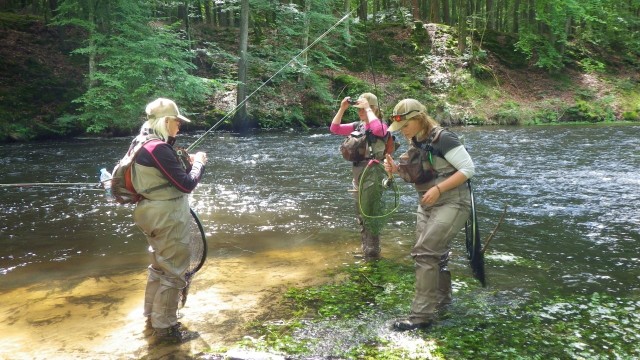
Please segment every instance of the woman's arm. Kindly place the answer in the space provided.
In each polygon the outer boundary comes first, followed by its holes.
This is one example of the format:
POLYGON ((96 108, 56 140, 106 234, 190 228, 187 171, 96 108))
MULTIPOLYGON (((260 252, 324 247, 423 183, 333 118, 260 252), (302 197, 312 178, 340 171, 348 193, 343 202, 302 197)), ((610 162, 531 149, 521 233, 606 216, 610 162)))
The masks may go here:
POLYGON ((369 109, 367 112, 368 117, 370 112, 372 115, 373 113, 373 119, 369 119, 369 123, 365 124, 365 129, 370 130, 372 134, 376 136, 381 137, 385 136, 387 132, 387 125, 381 121, 381 120, 376 117, 372 110, 369 109))
POLYGON ((350 105, 348 101, 351 97, 345 97, 341 102, 340 107, 334 117, 330 126, 330 132, 334 134, 340 135, 347 136, 353 132, 355 128, 353 123, 347 124, 342 124, 341 122, 344 114, 350 105))
POLYGON ((136 162, 142 165, 155 167, 166 177, 168 181, 180 191, 185 193, 189 193, 196 187, 204 173, 204 164, 200 161, 194 161, 191 171, 188 174, 178 160, 174 150, 170 145, 160 142, 151 142, 142 147, 136 158, 136 162))
POLYGON ((387 125, 382 122, 377 116, 371 107, 366 98, 359 98, 356 107, 364 109, 365 113, 365 117, 364 121, 366 130, 370 130, 373 135, 380 137, 386 136, 387 125))

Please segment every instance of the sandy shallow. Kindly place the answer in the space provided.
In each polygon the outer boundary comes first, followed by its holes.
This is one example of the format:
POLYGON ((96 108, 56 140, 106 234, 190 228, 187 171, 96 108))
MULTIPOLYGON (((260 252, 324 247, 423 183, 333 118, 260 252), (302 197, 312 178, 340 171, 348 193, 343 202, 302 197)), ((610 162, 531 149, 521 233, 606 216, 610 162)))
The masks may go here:
POLYGON ((151 346, 142 311, 143 295, 146 279, 145 268, 136 273, 105 277, 93 277, 54 283, 45 283, 17 289, 0 294, 2 318, 0 322, 0 359, 157 359, 161 358, 182 359, 231 346, 245 335, 247 323, 270 311, 270 306, 275 306, 287 287, 310 285, 325 281, 324 270, 349 262, 355 262, 352 254, 353 246, 332 245, 330 249, 320 249, 316 246, 252 253, 233 258, 209 259, 192 284, 186 306, 180 311, 182 323, 191 330, 198 331, 200 338, 179 346, 151 346))

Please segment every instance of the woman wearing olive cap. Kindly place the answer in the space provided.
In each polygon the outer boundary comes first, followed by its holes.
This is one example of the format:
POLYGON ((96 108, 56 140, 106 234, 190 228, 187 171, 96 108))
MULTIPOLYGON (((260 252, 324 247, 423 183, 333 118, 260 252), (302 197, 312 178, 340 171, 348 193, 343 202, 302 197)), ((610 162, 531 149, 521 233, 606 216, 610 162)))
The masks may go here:
POLYGON ((378 99, 373 93, 362 93, 355 102, 349 97, 345 97, 341 102, 340 107, 334 117, 330 126, 330 132, 334 134, 345 136, 353 136, 354 131, 360 136, 364 136, 369 131, 372 135, 371 154, 366 150, 363 149, 364 156, 352 161, 352 181, 354 193, 356 201, 356 217, 361 229, 361 239, 362 251, 365 259, 370 260, 376 259, 380 257, 380 240, 378 235, 372 234, 369 230, 365 228, 362 216, 361 217, 358 201, 358 192, 360 177, 370 159, 375 158, 382 161, 384 158, 385 142, 381 138, 387 135, 387 124, 382 121, 382 114, 378 106, 378 99), (342 124, 343 115, 351 104, 358 109, 358 113, 359 121, 342 124))
POLYGON ((385 166, 387 171, 397 173, 406 181, 414 184, 419 196, 419 203, 417 211, 417 238, 411 254, 414 259, 416 272, 415 293, 410 315, 406 318, 396 320, 393 325, 395 329, 402 331, 428 327, 435 321, 438 311, 444 310, 452 301, 451 275, 447 267, 450 251, 450 242, 463 227, 470 214, 470 196, 466 181, 472 177, 475 171, 473 161, 455 133, 443 128, 427 114, 426 109, 419 101, 412 99, 404 99, 394 107, 390 131, 400 131, 410 142, 410 149, 395 162, 390 155, 386 155, 385 166))
POLYGON ((198 152, 189 159, 189 164, 183 164, 179 159, 173 145, 182 124, 191 121, 181 115, 176 104, 172 100, 160 98, 148 104, 146 108, 147 120, 143 125, 136 141, 145 143, 135 157, 135 162, 132 166, 132 182, 136 191, 144 198, 136 204, 133 215, 134 221, 146 236, 149 247, 151 263, 148 268, 148 276, 145 294, 144 313, 150 326, 154 329, 155 338, 162 341, 181 343, 197 337, 197 333, 184 330, 176 319, 181 289, 186 286, 185 274, 190 260, 190 233, 189 226, 191 219, 188 195, 196 187, 203 175, 207 157, 205 152, 198 152))

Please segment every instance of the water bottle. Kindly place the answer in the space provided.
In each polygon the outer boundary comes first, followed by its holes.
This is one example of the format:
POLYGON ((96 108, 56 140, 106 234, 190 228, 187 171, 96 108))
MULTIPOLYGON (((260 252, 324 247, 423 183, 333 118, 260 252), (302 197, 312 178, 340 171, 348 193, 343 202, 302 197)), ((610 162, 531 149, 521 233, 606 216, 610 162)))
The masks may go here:
POLYGON ((111 181, 112 175, 108 172, 106 168, 102 168, 100 171, 100 181, 101 185, 105 190, 106 197, 108 200, 112 200, 113 198, 111 190, 111 181))

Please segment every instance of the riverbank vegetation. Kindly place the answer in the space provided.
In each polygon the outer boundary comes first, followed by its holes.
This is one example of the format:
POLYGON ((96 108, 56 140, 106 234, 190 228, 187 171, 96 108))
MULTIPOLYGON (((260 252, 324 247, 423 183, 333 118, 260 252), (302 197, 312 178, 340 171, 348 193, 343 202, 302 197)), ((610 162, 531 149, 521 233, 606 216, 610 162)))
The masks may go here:
POLYGON ((377 92, 386 115, 400 98, 413 97, 426 103, 434 117, 445 124, 533 124, 583 121, 590 122, 640 121, 640 16, 640 2, 603 0, 580 1, 552 0, 503 1, 475 0, 420 1, 324 0, 288 1, 246 0, 169 2, 158 0, 135 1, 51 0, 45 1, 5 1, 0 4, 0 54, 4 65, 0 69, 0 140, 5 141, 65 137, 86 134, 102 136, 127 135, 137 130, 145 103, 159 95, 174 98, 194 121, 187 130, 207 129, 220 122, 221 129, 242 131, 254 128, 326 127, 341 98, 367 91, 377 92))
MULTIPOLYGON (((255 322, 247 331, 253 334, 238 344, 241 348, 282 355, 289 359, 506 359, 624 359, 640 357, 640 314, 640 302, 636 299, 609 296, 601 293, 547 296, 534 292, 517 294, 496 288, 483 289, 460 268, 454 282, 454 303, 440 318, 437 324, 428 329, 399 333, 390 330, 393 317, 406 315, 413 295, 413 266, 405 262, 381 260, 377 262, 351 265, 334 273, 335 281, 321 286, 289 289, 278 311, 271 311, 265 318, 255 322)), ((489 256, 489 266, 538 266, 527 262, 510 261, 506 263, 498 256, 489 256)))

